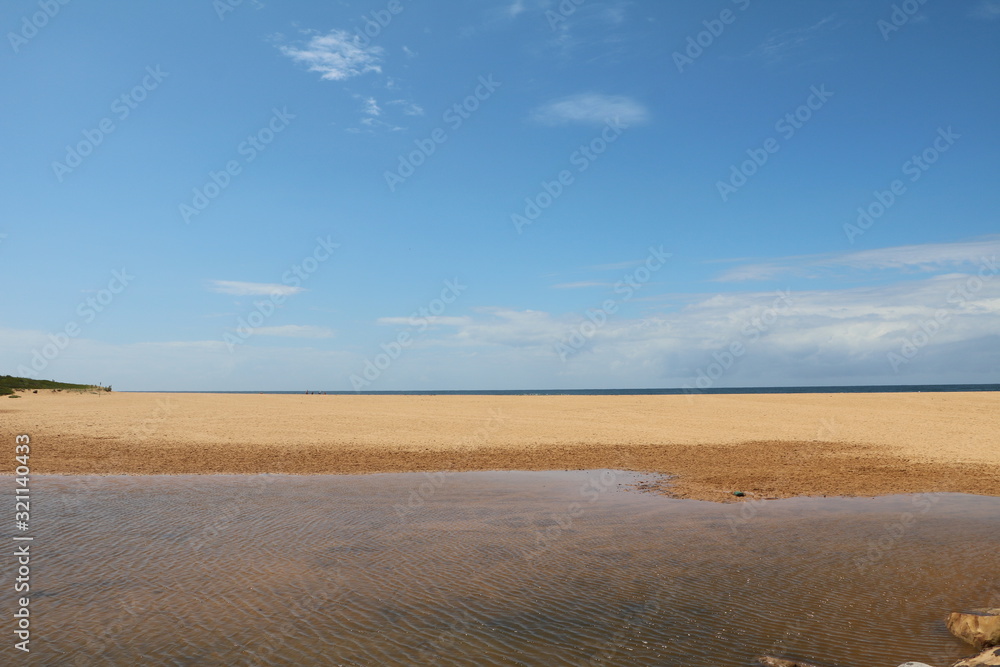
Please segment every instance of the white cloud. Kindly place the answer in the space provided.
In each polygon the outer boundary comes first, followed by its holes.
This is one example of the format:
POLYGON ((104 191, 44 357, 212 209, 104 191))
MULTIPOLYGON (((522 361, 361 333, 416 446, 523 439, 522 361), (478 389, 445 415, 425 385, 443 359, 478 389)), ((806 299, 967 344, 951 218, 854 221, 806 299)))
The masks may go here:
POLYGON ((864 270, 890 269, 901 270, 938 271, 968 265, 977 265, 985 259, 1000 255, 1000 237, 991 237, 975 241, 901 246, 831 255, 813 255, 783 258, 769 262, 753 263, 735 267, 722 274, 717 280, 722 281, 767 280, 782 275, 816 275, 821 272, 844 268, 864 270))
POLYGON ((377 117, 381 115, 382 111, 374 97, 369 97, 364 100, 363 112, 368 115, 377 117))
POLYGON ((355 94, 353 98, 360 101, 362 114, 358 122, 364 128, 351 127, 345 130, 350 133, 358 133, 363 132, 372 133, 376 130, 401 131, 407 129, 395 123, 392 119, 392 113, 385 113, 393 110, 388 107, 396 108, 401 107, 402 115, 413 116, 424 114, 422 108, 410 102, 400 99, 389 101, 384 109, 373 96, 365 97, 355 94))
POLYGON ((1000 0, 983 0, 971 11, 970 16, 977 19, 988 20, 993 20, 1000 19, 1000 0))
POLYGON ((548 313, 543 311, 528 310, 520 311, 504 308, 491 307, 476 309, 480 316, 476 319, 471 319, 454 334, 453 338, 441 343, 466 347, 484 345, 520 348, 531 347, 539 348, 547 354, 560 335, 566 331, 566 327, 548 313))
MULTIPOLYGON (((390 131, 404 131, 406 128, 369 116, 360 119, 360 123, 368 127, 368 132, 372 132, 374 128, 381 128, 390 131)), ((360 131, 356 128, 348 128, 347 131, 355 133, 360 131)))
POLYGON ((401 99, 389 101, 388 104, 391 105, 400 106, 403 114, 409 116, 421 116, 425 113, 423 108, 416 104, 407 100, 401 99))
POLYGON ((734 343, 742 344, 746 351, 714 386, 753 386, 811 384, 990 382, 1000 364, 1000 273, 977 282, 970 274, 951 274, 893 285, 842 290, 819 290, 787 293, 787 303, 775 292, 740 292, 703 297, 676 311, 649 311, 641 320, 612 314, 603 326, 590 328, 591 335, 579 353, 562 363, 555 348, 586 321, 582 313, 558 315, 543 311, 481 308, 471 318, 455 318, 451 327, 419 339, 413 354, 422 354, 428 367, 443 366, 461 357, 463 370, 473 378, 520 374, 522 386, 574 386, 578 387, 677 386, 693 381, 698 372, 734 343), (921 339, 921 349, 896 372, 888 361, 888 353, 899 353, 905 342, 921 339), (943 325, 932 324, 943 311, 947 315, 943 325), (935 331, 930 337, 921 338, 929 329, 935 331))
MULTIPOLYGON (((442 316, 429 316, 418 319, 421 322, 426 321, 429 326, 462 326, 468 324, 471 320, 466 317, 442 316)), ((383 317, 377 319, 376 323, 380 325, 403 326, 419 326, 419 323, 415 324, 414 319, 407 317, 383 317)))
POLYGON ((321 339, 334 337, 334 330, 324 327, 308 325, 283 325, 281 326, 267 326, 257 327, 252 331, 256 335, 297 338, 321 339))
POLYGON ((286 296, 297 294, 305 290, 302 288, 281 284, 215 280, 210 282, 210 290, 219 293, 241 296, 275 295, 286 296))
POLYGON ((861 268, 917 268, 923 270, 929 270, 966 264, 977 264, 984 258, 1000 253, 1000 237, 975 241, 901 246, 850 253, 842 257, 828 261, 830 265, 839 264, 861 268))
POLYGON ((630 97, 605 95, 594 93, 583 93, 554 100, 543 105, 534 110, 531 117, 536 122, 547 125, 577 124, 600 125, 615 119, 626 125, 640 124, 648 121, 649 113, 645 106, 630 97))
POLYGON ((364 46, 353 36, 345 31, 335 29, 324 35, 314 34, 303 47, 296 47, 284 45, 279 47, 283 54, 307 66, 309 71, 321 73, 321 79, 341 81, 370 72, 380 73, 383 48, 374 45, 364 46))
MULTIPOLYGON (((627 316, 624 310, 609 316, 603 325, 587 329, 589 337, 580 351, 563 363, 554 347, 587 321, 583 310, 567 313, 493 307, 474 309, 469 315, 429 318, 430 327, 414 335, 414 342, 373 389, 604 388, 683 386, 738 342, 745 350, 712 386, 744 386, 995 382, 1000 355, 1000 271, 951 273, 873 287, 790 292, 786 307, 775 292, 752 291, 686 297, 687 305, 679 308, 649 308, 627 316), (888 353, 899 353, 907 341, 920 341, 914 355, 895 372, 888 361, 888 353)), ((378 327, 368 334, 372 341, 360 352, 247 344, 233 355, 222 340, 151 342, 116 345, 78 337, 43 370, 42 377, 111 384, 117 389, 186 390, 239 389, 350 389, 349 370, 363 367, 366 354, 394 335, 378 327)), ((32 352, 51 342, 50 332, 0 329, 0 359, 8 360, 0 372, 16 374, 19 365, 31 364, 32 352)), ((255 329, 256 334, 319 338, 329 333, 321 327, 292 326, 255 329)), ((414 327, 409 317, 383 317, 376 323, 385 327, 414 327)))

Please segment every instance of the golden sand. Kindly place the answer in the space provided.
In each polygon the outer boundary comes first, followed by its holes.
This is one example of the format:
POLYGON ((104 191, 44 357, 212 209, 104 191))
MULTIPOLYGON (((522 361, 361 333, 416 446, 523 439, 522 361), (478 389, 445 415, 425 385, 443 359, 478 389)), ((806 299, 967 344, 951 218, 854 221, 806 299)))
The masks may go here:
MULTIPOLYGON (((852 495, 946 491, 1000 495, 1000 393, 813 394, 626 396, 407 396, 78 393, 41 391, 16 399, 0 398, 0 420, 5 432, 30 434, 32 472, 92 474, 255 473, 342 473, 506 469, 532 470, 608 468, 637 470, 675 475, 668 492, 680 497, 722 500, 738 490, 757 496, 852 495)), ((11 434, 7 469, 13 470, 13 438, 11 434)))

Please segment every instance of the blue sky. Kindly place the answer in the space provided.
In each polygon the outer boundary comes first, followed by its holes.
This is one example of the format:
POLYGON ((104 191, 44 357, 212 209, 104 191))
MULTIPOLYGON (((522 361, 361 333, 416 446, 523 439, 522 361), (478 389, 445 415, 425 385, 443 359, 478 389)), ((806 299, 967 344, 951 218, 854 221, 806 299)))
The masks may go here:
POLYGON ((0 299, 0 373, 109 384, 124 390, 347 390, 679 387, 996 382, 1000 368, 999 188, 1000 0, 880 2, 515 0, 465 3, 202 1, 174 3, 15 1, 0 11, 3 151, 0 257, 8 281, 0 299))

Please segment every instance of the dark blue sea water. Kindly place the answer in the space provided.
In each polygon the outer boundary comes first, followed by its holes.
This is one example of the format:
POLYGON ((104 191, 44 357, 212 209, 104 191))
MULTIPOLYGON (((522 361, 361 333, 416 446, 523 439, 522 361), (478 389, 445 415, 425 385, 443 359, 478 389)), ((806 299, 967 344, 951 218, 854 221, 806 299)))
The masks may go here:
POLYGON ((747 387, 699 389, 671 388, 613 389, 473 390, 424 390, 392 391, 335 391, 313 390, 291 391, 184 391, 171 393, 282 394, 294 394, 317 393, 331 395, 348 395, 352 394, 371 395, 516 395, 673 395, 693 393, 698 394, 786 394, 809 393, 900 393, 923 392, 967 392, 1000 391, 1000 384, 954 384, 950 385, 875 385, 841 386, 773 387, 747 387))

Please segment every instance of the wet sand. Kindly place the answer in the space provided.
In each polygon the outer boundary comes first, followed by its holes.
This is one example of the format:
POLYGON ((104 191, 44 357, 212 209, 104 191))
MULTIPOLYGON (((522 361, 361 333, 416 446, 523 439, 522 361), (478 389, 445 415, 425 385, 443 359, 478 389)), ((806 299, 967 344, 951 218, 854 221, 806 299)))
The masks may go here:
POLYGON ((866 496, 937 491, 1000 495, 1000 393, 806 394, 662 396, 414 396, 71 393, 45 391, 15 399, 0 398, 0 420, 6 433, 29 433, 32 438, 33 472, 86 474, 287 473, 299 474, 482 470, 630 469, 674 476, 659 486, 675 497, 730 500, 734 490, 760 497, 811 495, 866 496))

